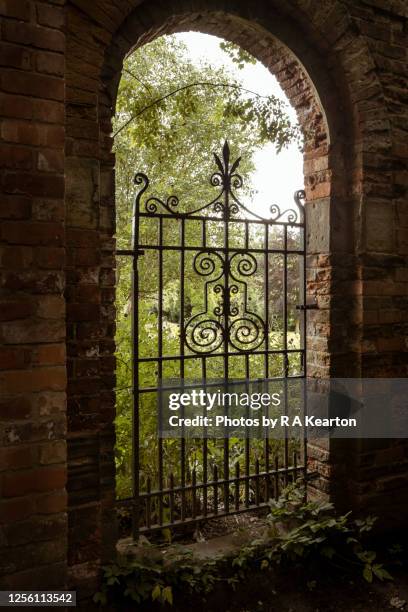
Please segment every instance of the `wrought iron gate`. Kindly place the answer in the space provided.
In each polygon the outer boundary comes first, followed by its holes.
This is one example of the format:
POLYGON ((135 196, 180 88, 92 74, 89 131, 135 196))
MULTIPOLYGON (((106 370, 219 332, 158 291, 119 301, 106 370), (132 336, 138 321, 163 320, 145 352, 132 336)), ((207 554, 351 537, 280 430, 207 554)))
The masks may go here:
POLYGON ((163 200, 147 193, 150 179, 141 172, 134 177, 139 190, 135 202, 132 250, 118 250, 116 254, 133 258, 132 312, 133 324, 133 499, 133 533, 136 538, 141 533, 219 516, 248 511, 265 505, 271 496, 277 496, 282 486, 306 474, 306 442, 299 444, 286 438, 279 443, 269 440, 162 440, 151 436, 160 381, 170 377, 207 379, 219 377, 245 380, 306 377, 305 234, 304 191, 296 191, 293 208, 284 210, 273 204, 267 219, 238 200, 237 193, 244 183, 237 171, 241 158, 231 162, 229 146, 225 143, 221 156, 214 154, 217 169, 211 178, 211 184, 218 192, 209 203, 191 206, 191 210, 182 210, 176 195, 163 200), (145 440, 150 452, 155 445, 156 464, 145 465, 145 440))

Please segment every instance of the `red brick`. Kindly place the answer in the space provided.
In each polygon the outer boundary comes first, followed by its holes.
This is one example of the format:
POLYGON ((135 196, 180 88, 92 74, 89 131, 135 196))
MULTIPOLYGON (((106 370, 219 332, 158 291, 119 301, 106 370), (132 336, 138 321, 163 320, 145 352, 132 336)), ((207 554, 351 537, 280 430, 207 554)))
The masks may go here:
POLYGON ((66 358, 66 354, 65 345, 60 343, 61 344, 55 344, 43 345, 38 348, 37 359, 37 363, 40 365, 61 365, 65 364, 66 358))
POLYGON ((60 77, 64 75, 65 69, 65 60, 63 55, 50 52, 38 52, 35 59, 37 71, 43 73, 60 77))
POLYGON ((43 150, 38 152, 37 157, 37 169, 41 171, 63 173, 64 171, 64 155, 63 151, 51 150, 43 150))
POLYGON ((24 319, 17 322, 15 321, 3 325, 2 335, 6 344, 20 344, 25 343, 29 344, 38 343, 45 343, 47 342, 54 343, 62 341, 65 336, 65 321, 62 319, 45 319, 41 321, 34 319, 24 319))
POLYGON ((32 150, 28 148, 9 145, 4 144, 0 144, 0 165, 4 168, 29 170, 32 168, 33 154, 32 150))
POLYGON ((0 370, 11 370, 20 369, 26 367, 30 362, 31 353, 28 349, 20 348, 4 347, 0 347, 0 370))
POLYGON ((1 0, 0 5, 0 15, 7 17, 14 18, 23 21, 30 21, 31 9, 29 0, 1 0))
POLYGON ((34 311, 34 304, 31 302, 16 302, 18 301, 11 302, 3 301, 0 305, 0 321, 14 321, 18 319, 24 319, 31 316, 34 311))
POLYGON ((38 247, 35 251, 35 260, 39 267, 43 269, 59 269, 63 268, 65 261, 65 249, 61 248, 42 247, 38 247))
POLYGON ((9 243, 20 244, 53 245, 63 245, 64 230, 61 224, 56 223, 24 222, 18 222, 8 221, 3 223, 1 230, 3 240, 9 243))
POLYGON ((49 319, 62 319, 65 315, 65 300, 63 296, 59 295, 45 295, 39 300, 37 310, 37 314, 40 318, 49 319))
POLYGON ((5 420, 7 421, 12 420, 16 420, 25 419, 29 417, 31 413, 31 402, 27 397, 21 396, 19 397, 14 397, 7 400, 3 400, 0 404, 0 420, 5 420))
POLYGON ((62 8, 45 5, 41 4, 42 5, 37 5, 37 20, 40 25, 47 26, 57 29, 61 29, 64 24, 64 13, 62 8))
POLYGON ((4 497, 18 497, 33 492, 44 492, 49 490, 60 489, 64 487, 66 482, 66 470, 63 468, 57 468, 46 467, 28 471, 18 471, 4 474, 2 485, 2 493, 4 497))
POLYGON ((67 305, 67 321, 94 321, 99 319, 100 315, 100 306, 97 304, 85 304, 81 303, 73 304, 72 303, 67 305))
POLYGON ((67 456, 66 440, 59 440, 50 442, 40 445, 39 456, 39 460, 40 464, 46 465, 66 462, 67 456))
POLYGON ((40 514, 52 514, 62 512, 66 510, 67 506, 67 495, 65 491, 59 491, 54 493, 43 495, 35 500, 36 512, 40 514))
POLYGON ((36 461, 37 449, 31 445, 29 446, 8 447, 0 449, 0 470, 10 469, 16 469, 31 468, 36 461))
POLYGON ((8 271, 4 274, 3 287, 12 291, 22 291, 45 295, 52 294, 61 294, 64 288, 64 276, 63 271, 21 270, 23 271, 8 271))
POLYGON ((0 65, 23 70, 28 70, 32 69, 32 55, 30 50, 25 48, 20 47, 15 45, 0 43, 0 65))
POLYGON ((63 176, 31 174, 19 172, 21 173, 9 173, 5 175, 3 184, 6 193, 19 193, 29 195, 36 197, 63 198, 64 194, 65 184, 63 176))
POLYGON ((31 46, 43 49, 47 49, 59 52, 63 52, 65 48, 65 37, 63 33, 49 28, 41 27, 34 25, 10 21, 6 21, 3 25, 2 31, 3 39, 7 41, 19 43, 26 46, 31 46))
POLYGON ((0 218, 5 219, 28 219, 31 215, 31 204, 30 199, 19 196, 8 196, 2 195, 0 203, 0 218))
MULTIPOLYGON (((18 144, 25 144, 37 146, 41 145, 60 148, 63 147, 65 134, 63 126, 50 125, 48 126, 31 122, 18 120, 5 120, 2 125, 1 131, 1 135, 4 140, 8 142, 12 142, 18 144)), ((48 155, 54 154, 55 161, 57 156, 55 152, 49 151, 48 155)), ((63 152, 59 152, 61 156, 63 152)))
POLYGON ((64 101, 64 80, 49 76, 32 73, 28 73, 13 71, 4 71, 1 80, 3 92, 4 91, 16 94, 21 94, 38 98, 45 98, 51 100, 64 101))
POLYGON ((28 247, 5 247, 1 259, 1 265, 9 270, 26 269, 30 267, 33 261, 33 253, 32 248, 28 247))
POLYGON ((94 246, 99 246, 99 235, 96 231, 67 228, 67 245, 72 246, 84 247, 88 248, 94 246))
POLYGON ((75 250, 75 264, 78 266, 94 266, 100 264, 100 249, 92 249, 88 248, 84 249, 80 248, 75 250))
POLYGON ((31 370, 17 371, 6 371, 1 375, 0 382, 4 393, 15 393, 38 392, 46 390, 55 391, 61 391, 65 390, 66 384, 66 371, 64 367, 59 366, 55 367, 49 367, 35 368, 31 370))
POLYGON ((0 501, 0 523, 9 523, 21 520, 31 515, 34 511, 34 500, 30 498, 18 498, 16 499, 12 499, 5 501, 0 501))
POLYGON ((27 119, 32 120, 38 120, 47 123, 58 123, 63 124, 64 120, 64 103, 41 99, 32 99, 17 95, 9 94, 0 94, 0 114, 4 117, 27 119))

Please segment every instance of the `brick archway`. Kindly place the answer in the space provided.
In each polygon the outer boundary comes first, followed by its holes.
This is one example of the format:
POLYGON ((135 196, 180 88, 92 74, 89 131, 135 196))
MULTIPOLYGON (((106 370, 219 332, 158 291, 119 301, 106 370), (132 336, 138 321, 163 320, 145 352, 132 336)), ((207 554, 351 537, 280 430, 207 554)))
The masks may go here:
MULTIPOLYGON (((333 21, 323 21, 319 28, 300 10, 285 15, 271 3, 248 9, 247 3, 196 2, 192 10, 190 3, 179 1, 163 5, 159 3, 139 4, 121 23, 98 59, 98 78, 90 74, 86 78, 95 79, 96 100, 87 107, 95 113, 95 121, 73 120, 73 138, 67 152, 68 184, 67 203, 73 210, 73 253, 84 253, 82 241, 94 240, 93 257, 103 256, 99 276, 93 288, 97 295, 97 281, 102 281, 99 325, 94 322, 94 306, 87 296, 81 296, 81 276, 74 275, 73 293, 76 304, 71 322, 74 337, 68 340, 72 356, 72 393, 68 400, 69 446, 74 454, 84 443, 107 450, 105 467, 111 475, 97 497, 88 499, 95 504, 88 509, 82 499, 81 485, 85 475, 73 473, 69 482, 72 524, 90 520, 107 529, 101 540, 114 539, 114 534, 107 532, 112 524, 113 470, 113 417, 114 413, 113 380, 113 308, 114 280, 112 272, 114 217, 114 160, 111 154, 111 120, 124 57, 137 47, 164 33, 193 30, 214 34, 243 46, 260 60, 274 73, 297 112, 301 125, 308 131, 313 127, 313 134, 306 143, 304 160, 305 182, 310 231, 308 239, 309 261, 309 292, 317 298, 319 309, 310 317, 309 336, 309 372, 318 376, 334 375, 355 376, 361 371, 361 297, 357 287, 358 267, 355 245, 358 240, 359 227, 354 221, 362 189, 361 135, 358 105, 352 99, 353 80, 362 82, 372 66, 370 55, 362 40, 355 37, 354 52, 365 58, 358 63, 359 73, 348 70, 346 41, 354 32, 349 18, 334 2, 327 17, 333 21), (88 209, 82 205, 76 213, 78 174, 88 183, 88 209), (330 45, 345 46, 343 61, 326 58, 330 45), (81 125, 95 131, 92 145, 78 136, 81 125), (96 359, 86 354, 98 345, 99 370, 90 376, 96 359), (89 435, 83 421, 89 418, 99 433, 89 435), (99 173, 99 202, 91 199, 95 191, 95 175, 99 173), (98 147, 98 157, 85 149, 90 146, 98 147), (90 377, 95 387, 89 387, 90 377)), ((321 474, 319 490, 333 493, 334 475, 339 484, 344 448, 335 449, 311 448, 311 455, 321 474)), ((73 64, 72 77, 67 81, 73 91, 83 89, 76 83, 80 76, 74 68, 81 59, 81 75, 83 79, 83 60, 91 66, 97 58, 87 45, 81 46, 75 35, 83 14, 73 10, 73 54, 67 57, 68 67, 73 64)), ((73 530, 71 563, 75 566, 93 555, 92 542, 73 530)), ((69 108, 83 116, 86 103, 77 96, 69 108)), ((378 107, 383 102, 378 91, 378 107)), ((100 36, 107 34, 90 29, 100 36)))
MULTIPOLYGON (((163 33, 192 29, 215 34, 240 44, 266 64, 277 77, 304 125, 315 124, 317 138, 307 144, 304 169, 312 234, 309 238, 309 292, 317 296, 319 308, 310 318, 310 371, 318 375, 406 376, 408 217, 405 204, 407 147, 401 86, 405 72, 404 4, 401 0, 351 3, 265 0, 253 4, 239 0, 112 0, 49 0, 18 6, 6 0, 0 9, 6 20, 1 35, 8 78, 2 81, 3 155, 6 165, 1 185, 6 195, 2 233, 6 246, 2 262, 7 300, 1 331, 6 348, 3 381, 5 390, 3 470, 0 475, 1 494, 0 517, 7 538, 24 523, 31 545, 45 554, 22 558, 17 546, 6 544, 10 563, 1 569, 4 585, 31 587, 40 579, 52 585, 63 585, 68 563, 70 583, 91 592, 100 561, 111 553, 115 538, 113 525, 114 477, 114 240, 114 185, 111 120, 122 61, 130 50, 163 33), (65 349, 67 354, 67 387, 68 459, 65 455, 65 349), (69 549, 66 553, 66 502, 63 491, 66 471, 68 475, 69 549), (65 281, 66 341, 63 336, 65 281)), ((401 444, 383 450, 359 443, 347 455, 353 469, 348 490, 341 491, 346 502, 356 508, 373 507, 405 520, 407 452, 401 444), (392 504, 386 491, 399 490, 392 504)), ((342 448, 315 449, 323 489, 330 490, 347 468, 342 448)))

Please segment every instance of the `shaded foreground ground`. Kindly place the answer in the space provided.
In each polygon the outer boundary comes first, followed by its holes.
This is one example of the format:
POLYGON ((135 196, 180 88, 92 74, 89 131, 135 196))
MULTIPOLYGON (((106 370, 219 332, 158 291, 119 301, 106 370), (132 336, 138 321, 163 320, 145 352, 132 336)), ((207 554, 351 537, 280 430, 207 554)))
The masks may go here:
POLYGON ((120 606, 120 610, 133 611, 155 611, 193 612, 380 612, 396 610, 408 611, 408 571, 398 571, 393 582, 368 584, 363 580, 340 576, 329 578, 322 576, 316 585, 305 583, 305 576, 298 573, 279 577, 259 573, 249 577, 245 584, 240 584, 235 591, 218 589, 204 601, 195 597, 176 602, 171 606, 157 606, 151 603, 141 607, 135 605, 127 607, 120 606))
MULTIPOLYGON (((244 580, 236 585, 235 590, 224 582, 217 585, 212 593, 207 595, 206 600, 196 595, 187 595, 183 596, 178 593, 172 606, 150 602, 141 606, 137 605, 118 604, 115 610, 146 612, 171 612, 255 612, 377 612, 401 610, 408 612, 408 535, 399 533, 376 539, 374 548, 379 551, 381 559, 393 577, 393 581, 367 583, 361 575, 361 569, 347 573, 328 562, 312 568, 306 565, 290 569, 280 569, 248 572, 244 580), (392 545, 399 545, 400 553, 395 555, 388 552, 392 545)), ((234 528, 245 526, 247 534, 256 535, 263 520, 259 513, 253 513, 249 518, 240 516, 213 520, 206 524, 198 534, 201 544, 196 544, 201 550, 201 555, 210 558, 218 554, 217 543, 221 543, 224 550, 229 537, 228 533, 234 528)))

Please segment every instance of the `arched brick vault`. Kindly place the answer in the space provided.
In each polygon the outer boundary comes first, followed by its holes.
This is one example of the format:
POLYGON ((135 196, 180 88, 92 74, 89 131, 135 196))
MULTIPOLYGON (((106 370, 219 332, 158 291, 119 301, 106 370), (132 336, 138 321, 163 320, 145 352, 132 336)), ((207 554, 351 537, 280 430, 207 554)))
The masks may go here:
MULTIPOLYGON (((112 509, 114 498, 113 426, 114 410, 114 186, 111 119, 122 60, 131 49, 161 34, 189 28, 216 34, 240 43, 272 69, 298 112, 301 122, 315 122, 319 139, 308 144, 304 161, 311 235, 309 239, 309 292, 318 299, 319 310, 310 314, 309 371, 319 375, 407 376, 408 214, 405 200, 408 124, 403 94, 406 83, 406 3, 402 0, 260 0, 254 3, 235 0, 32 0, 23 2, 1 1, 1 61, 7 73, 0 83, 2 190, 6 194, 0 210, 5 247, 1 261, 7 304, 1 311, 1 340, 6 346, 0 365, 5 400, 0 406, 0 430, 4 448, 0 448, 0 547, 6 551, 0 557, 1 588, 63 586, 68 562, 71 584, 93 591, 92 579, 102 558, 110 554, 115 538, 112 509), (65 347, 67 352, 68 459, 65 455, 65 347), (68 471, 69 553, 64 540, 66 525, 64 483, 68 471), (63 337, 64 315, 61 294, 65 276, 66 342, 63 337), (66 249, 66 268, 61 262, 66 249)), ((395 524, 407 520, 407 448, 402 444, 367 443, 310 450, 321 475, 319 487, 336 497, 335 485, 347 471, 349 489, 340 489, 346 505, 391 517, 395 524)))
MULTIPOLYGON (((91 444, 90 425, 98 430, 98 443, 106 452, 107 481, 101 478, 102 491, 81 493, 81 473, 76 476, 74 460, 70 484, 73 525, 89 512, 82 503, 101 494, 109 517, 112 496, 112 419, 114 411, 112 356, 114 278, 112 273, 114 213, 114 187, 111 122, 123 59, 129 52, 162 34, 192 30, 210 33, 240 44, 263 62, 276 75, 305 128, 314 127, 314 136, 307 142, 304 161, 309 227, 309 293, 317 298, 319 310, 310 314, 309 337, 309 372, 316 375, 406 375, 406 360, 394 354, 401 348, 401 334, 396 333, 394 320, 379 330, 377 317, 381 316, 383 287, 390 287, 390 308, 395 295, 396 266, 404 266, 399 252, 395 252, 395 194, 389 183, 392 167, 392 125, 387 87, 364 32, 371 28, 363 21, 368 9, 333 1, 256 2, 215 0, 94 3, 71 1, 68 13, 67 66, 67 224, 72 226, 70 250, 73 254, 72 271, 86 244, 96 260, 83 263, 97 266, 100 274, 91 280, 85 267, 85 282, 77 269, 68 285, 69 312, 68 343, 72 372, 68 411, 71 453, 80 453, 81 444, 91 444), (77 200, 78 177, 88 180, 87 194, 77 200)), ((311 447, 310 452, 320 472, 319 488, 335 495, 336 486, 347 468, 345 458, 355 467, 368 456, 364 449, 340 446, 332 443, 330 448, 311 447)), ((341 495, 345 505, 361 504, 363 492, 371 501, 378 493, 373 484, 360 483, 357 475, 355 481, 349 480, 349 495, 342 484, 341 495)), ((73 530, 71 564, 80 563, 94 556, 86 540, 79 544, 83 532, 73 530)))
MULTIPOLYGON (((86 454, 89 463, 88 445, 102 451, 102 461, 94 460, 99 469, 99 488, 91 489, 74 457, 69 485, 72 523, 71 562, 74 566, 95 557, 100 537, 85 538, 77 523, 90 521, 95 526, 109 527, 113 490, 112 469, 113 367, 114 279, 113 275, 114 189, 111 120, 124 57, 134 49, 165 33, 193 30, 210 33, 240 44, 263 62, 276 75, 305 128, 314 127, 314 136, 307 142, 304 161, 309 227, 309 293, 317 298, 319 310, 311 314, 309 329, 309 372, 316 375, 406 375, 406 361, 394 353, 401 348, 401 334, 396 333, 395 321, 378 329, 384 287, 390 287, 390 302, 395 298, 396 267, 405 265, 400 253, 395 251, 394 191, 388 186, 392 167, 392 124, 385 82, 380 77, 378 62, 362 32, 364 23, 354 18, 344 2, 278 2, 200 1, 144 2, 89 3, 72 0, 68 13, 67 66, 67 204, 68 252, 73 254, 68 277, 68 343, 72 375, 69 391, 68 410, 71 455, 86 454), (84 263, 78 263, 86 246, 84 263), (89 266, 99 271, 93 278, 89 266)), ((342 482, 341 494, 344 504, 358 506, 379 496, 374 484, 349 479, 348 495, 341 478, 351 462, 354 470, 368 459, 366 449, 359 445, 345 447, 332 442, 331 448, 311 447, 310 454, 321 474, 319 489, 335 494, 335 484, 342 482)), ((375 474, 375 469, 365 472, 365 480, 375 474)), ((376 469, 381 478, 388 471, 376 469)), ((92 480, 92 468, 87 477, 92 480)))

